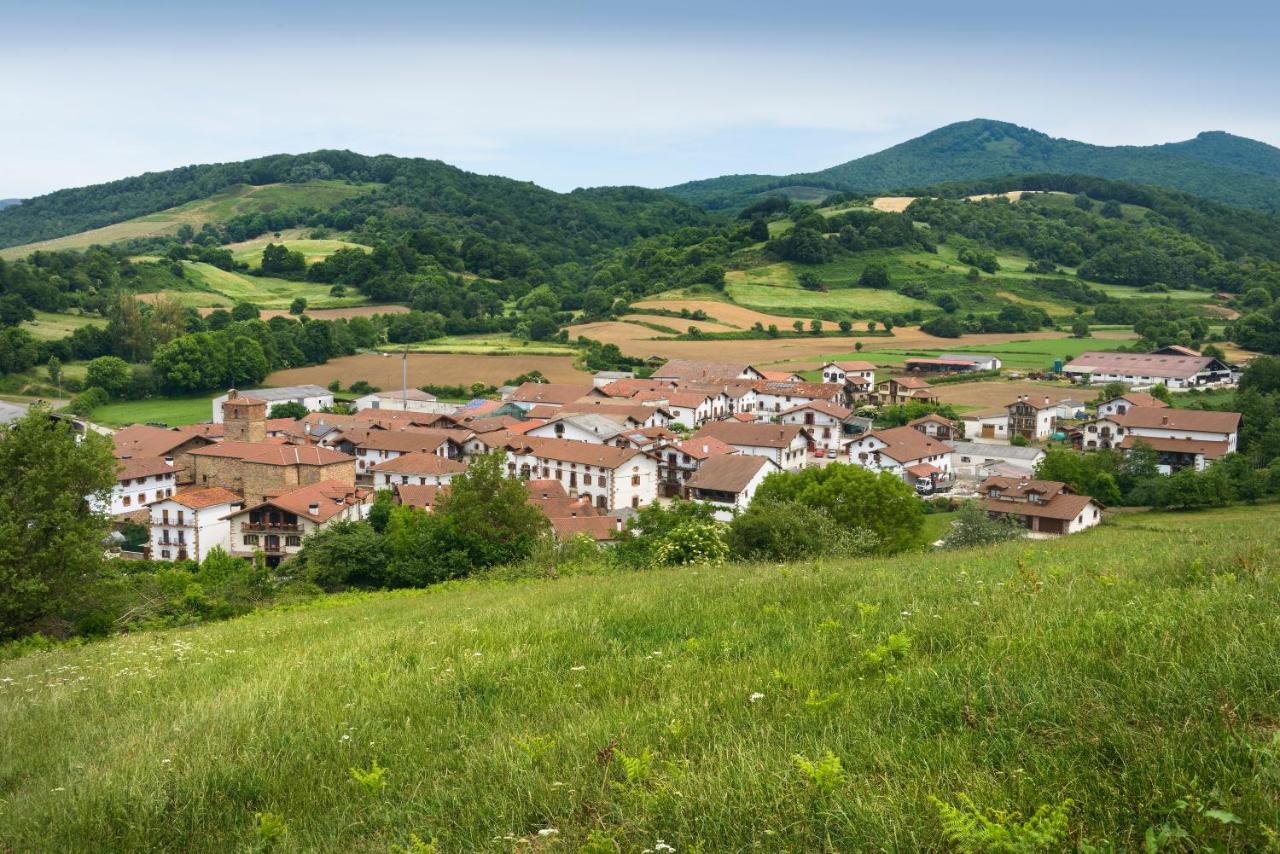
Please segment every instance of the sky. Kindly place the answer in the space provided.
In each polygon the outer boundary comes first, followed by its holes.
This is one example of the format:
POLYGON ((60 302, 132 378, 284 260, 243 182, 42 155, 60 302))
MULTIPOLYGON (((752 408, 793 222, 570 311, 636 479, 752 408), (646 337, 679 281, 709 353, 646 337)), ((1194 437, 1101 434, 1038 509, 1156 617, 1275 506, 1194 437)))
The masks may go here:
POLYGON ((1224 130, 1280 146, 1280 4, 1125 0, 1071 2, 768 2, 713 0, 393 2, 389 0, 182 4, 101 0, 0 1, 0 198, 22 197, 185 165, 332 148, 439 159, 468 170, 517 178, 565 191, 581 186, 629 184, 658 187, 730 173, 784 174, 822 169, 876 151, 949 123, 979 117, 1011 121, 1049 134, 1100 144, 1149 144, 1190 138, 1202 130, 1224 130))

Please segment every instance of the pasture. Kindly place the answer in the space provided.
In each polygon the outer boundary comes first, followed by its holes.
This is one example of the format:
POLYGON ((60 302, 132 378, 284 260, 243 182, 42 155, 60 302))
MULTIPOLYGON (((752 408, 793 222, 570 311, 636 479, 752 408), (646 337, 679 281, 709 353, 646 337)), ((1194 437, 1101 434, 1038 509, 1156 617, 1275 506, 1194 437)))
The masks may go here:
POLYGON ((340 249, 356 249, 368 252, 370 247, 338 239, 310 239, 299 236, 283 236, 278 239, 273 236, 261 237, 239 243, 229 244, 224 247, 232 252, 234 260, 247 264, 252 269, 260 268, 263 251, 268 244, 284 245, 288 250, 302 253, 308 265, 322 260, 340 249))
MULTIPOLYGON (((263 309, 286 309, 296 297, 306 298, 309 308, 344 308, 367 303, 367 298, 358 294, 339 298, 330 296, 330 285, 303 281, 298 282, 272 277, 255 276, 224 270, 202 262, 182 262, 188 276, 197 287, 232 302, 250 302, 263 309)), ((191 300, 203 299, 199 297, 187 297, 191 300)))
POLYGON ((108 427, 121 427, 137 423, 154 423, 172 427, 209 421, 211 416, 211 401, 218 393, 211 393, 206 395, 176 398, 159 397, 145 400, 112 402, 93 411, 90 420, 108 427))
POLYGON ((101 317, 67 313, 53 313, 42 311, 35 311, 35 320, 23 322, 20 326, 38 340, 59 340, 72 334, 76 329, 93 325, 105 325, 106 321, 101 317))
MULTIPOLYGON (((551 341, 535 342, 498 333, 474 335, 450 336, 407 345, 411 353, 452 353, 482 355, 531 355, 576 356, 577 350, 572 346, 551 341)), ((385 344, 378 349, 390 353, 402 353, 406 346, 402 344, 385 344)))
POLYGON ((1207 512, 1115 514, 1102 527, 1061 540, 862 560, 679 568, 511 582, 456 582, 421 591, 340 595, 194 628, 145 632, 0 662, 0 837, 13 851, 377 851, 400 850, 479 851, 990 851, 949 840, 940 803, 990 816, 1015 842, 1029 839, 1020 822, 1043 808, 1039 843, 998 850, 1139 851, 1157 833, 1179 840, 1177 851, 1263 851, 1280 823, 1275 635, 1280 604, 1280 507, 1267 505, 1207 512))

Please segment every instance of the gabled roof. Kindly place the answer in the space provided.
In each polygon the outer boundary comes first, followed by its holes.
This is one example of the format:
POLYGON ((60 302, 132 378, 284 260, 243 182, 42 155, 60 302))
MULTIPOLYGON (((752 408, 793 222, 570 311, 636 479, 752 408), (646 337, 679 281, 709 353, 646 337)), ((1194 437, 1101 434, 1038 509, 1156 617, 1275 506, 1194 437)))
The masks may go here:
POLYGON ((730 445, 752 447, 783 448, 789 447, 804 430, 802 425, 728 421, 714 421, 703 425, 694 435, 694 440, 709 436, 719 439, 730 445))
POLYGON ((934 423, 945 426, 954 426, 950 420, 936 413, 930 413, 908 422, 906 426, 913 427, 921 424, 934 423))
POLYGON ((778 465, 766 457, 755 455, 720 455, 708 458, 689 479, 685 485, 691 489, 704 489, 722 492, 741 493, 759 473, 764 468, 774 471, 779 470, 778 465))
POLYGON ((170 454, 183 445, 192 443, 196 446, 207 444, 205 437, 183 432, 141 424, 134 424, 118 431, 113 435, 114 453, 117 458, 132 457, 162 457, 170 454))
POLYGON ((392 488, 400 504, 427 510, 432 510, 440 493, 440 491, 449 489, 447 486, 429 485, 417 485, 397 484, 392 488))
POLYGON ((518 453, 528 453, 540 458, 600 467, 607 469, 615 469, 637 456, 643 456, 642 452, 634 448, 627 448, 561 439, 522 436, 510 438, 508 446, 518 453))
POLYGON ((369 450, 394 451, 405 453, 434 451, 447 442, 452 441, 458 444, 464 443, 472 432, 429 428, 409 428, 390 430, 363 428, 353 428, 343 431, 343 439, 360 449, 369 450))
POLYGON ((328 480, 294 489, 273 496, 251 508, 245 508, 231 515, 238 515, 270 505, 284 511, 317 523, 325 522, 349 506, 363 502, 372 491, 333 480, 328 480), (311 512, 314 505, 316 512, 311 512))
POLYGON ((239 402, 270 402, 308 397, 332 396, 332 392, 322 387, 312 384, 299 385, 269 388, 264 388, 240 391, 237 400, 239 402))
POLYGON ((839 396, 843 390, 841 385, 836 383, 824 383, 800 381, 776 381, 767 379, 758 381, 753 385, 758 394, 780 395, 796 397, 804 397, 816 399, 828 399, 839 396))
POLYGON ((353 461, 354 458, 330 449, 317 446, 298 446, 273 443, 255 443, 227 441, 192 451, 192 456, 201 456, 238 459, 247 462, 270 465, 301 465, 320 466, 353 461))
POLYGON ((602 399, 598 402, 579 400, 567 405, 557 414, 584 413, 596 413, 621 420, 632 420, 639 426, 659 412, 669 418, 672 414, 664 407, 636 403, 630 404, 620 403, 615 400, 602 399))
POLYGON ((580 384, 543 383, 526 382, 516 388, 509 399, 516 402, 561 405, 572 402, 590 394, 596 389, 591 382, 580 384))
POLYGON ((1155 409, 1168 408, 1169 404, 1145 392, 1131 392, 1104 402, 1102 405, 1106 405, 1121 401, 1127 402, 1134 406, 1155 409))
POLYGON ((373 466, 370 470, 377 473, 389 473, 434 476, 459 474, 467 471, 468 467, 467 463, 445 458, 431 452, 413 452, 403 454, 373 466))
POLYGON ((738 453, 737 449, 723 441, 712 436, 704 436, 689 439, 674 443, 671 447, 694 459, 704 460, 714 456, 731 455, 738 453))
POLYGON ((1114 417, 1116 421, 1126 428, 1185 430, 1230 434, 1238 430, 1241 418, 1241 413, 1204 410, 1178 409, 1173 408, 1157 409, 1142 407, 1133 407, 1123 415, 1114 417))
POLYGON ((891 381, 904 388, 919 390, 929 389, 933 387, 926 381, 917 377, 898 377, 882 380, 880 384, 884 384, 891 381))
POLYGON ((858 438, 855 442, 874 437, 886 445, 878 451, 882 456, 886 456, 899 463, 906 463, 932 456, 951 453, 953 449, 949 445, 932 438, 910 426, 899 427, 873 431, 858 438))
POLYGON ((620 424, 618 420, 597 412, 587 412, 583 413, 565 413, 552 418, 547 421, 542 425, 534 425, 534 428, 548 425, 563 424, 570 425, 605 440, 611 439, 621 433, 626 432, 628 428, 620 424))
POLYGON ((653 372, 652 377, 688 380, 737 379, 751 366, 746 363, 735 363, 682 359, 671 359, 653 372))
POLYGON ((241 503, 244 499, 240 494, 221 487, 203 487, 183 490, 163 500, 176 502, 190 509, 198 509, 225 504, 241 503))
POLYGON ((117 482, 167 473, 172 475, 176 470, 173 465, 162 457, 119 458, 116 478, 117 482))
POLYGON ((610 541, 616 538, 621 528, 621 518, 616 515, 599 516, 550 517, 549 520, 558 538, 562 540, 567 540, 579 535, 585 535, 598 542, 610 541))
POLYGON ((815 400, 791 408, 780 413, 784 415, 810 410, 822 413, 841 420, 850 416, 852 411, 845 407, 834 404, 827 400, 815 400))
POLYGON ((1012 501, 988 498, 983 502, 988 511, 1061 520, 1065 521, 1075 518, 1092 503, 1097 503, 1088 495, 1056 494, 1051 499, 1036 503, 1028 501, 1012 501))
POLYGON ((876 366, 868 361, 854 360, 849 361, 835 361, 824 363, 822 367, 833 366, 845 371, 876 371, 876 366))
POLYGON ((1076 373, 1099 372, 1107 374, 1177 379, 1188 379, 1216 364, 1221 364, 1217 359, 1202 356, 1118 353, 1114 352, 1087 352, 1077 356, 1065 366, 1064 371, 1076 373))

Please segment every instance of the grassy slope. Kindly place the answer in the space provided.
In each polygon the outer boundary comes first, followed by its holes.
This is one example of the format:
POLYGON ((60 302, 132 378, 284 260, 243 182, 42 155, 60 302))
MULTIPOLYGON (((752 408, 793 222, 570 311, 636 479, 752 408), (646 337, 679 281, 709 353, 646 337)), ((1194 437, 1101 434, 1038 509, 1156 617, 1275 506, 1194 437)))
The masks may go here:
POLYGON ((931 799, 966 793, 984 807, 1023 810, 1071 798, 1071 834, 1134 849, 1179 797, 1191 792, 1242 817, 1243 825, 1206 825, 1227 848, 1259 848, 1263 825, 1280 826, 1273 786, 1280 764, 1274 742, 1280 661, 1274 654, 1280 587, 1272 570, 1280 542, 1280 507, 1186 515, 1139 515, 1069 540, 839 565, 678 570, 511 585, 492 583, 342 599, 190 630, 146 634, 0 663, 0 838, 16 850, 232 850, 252 845, 256 811, 283 817, 287 850, 376 850, 435 835, 445 850, 510 850, 542 828, 555 827, 570 850, 598 828, 632 851, 664 840, 679 850, 915 850, 943 847, 931 799), (827 796, 809 786, 791 757, 838 755, 848 776, 827 796), (911 636, 911 651, 885 669, 863 656, 895 632, 911 636), (631 755, 655 751, 651 772, 626 784, 610 744, 631 755), (383 794, 362 794, 349 768, 386 767, 383 794))
POLYGON ((240 214, 269 211, 281 208, 308 206, 325 209, 344 199, 363 194, 381 185, 373 184, 352 184, 336 181, 314 181, 296 184, 236 185, 206 198, 115 224, 54 239, 0 249, 0 257, 11 259, 23 257, 37 250, 82 249, 95 244, 109 244, 116 241, 134 238, 175 234, 181 225, 188 224, 197 230, 206 223, 216 223, 240 214))
MULTIPOLYGON (((245 263, 251 268, 260 268, 263 250, 269 243, 284 244, 289 250, 302 253, 308 264, 322 260, 340 249, 350 248, 368 251, 368 247, 347 241, 336 239, 312 239, 283 235, 281 239, 276 239, 272 234, 251 240, 228 245, 224 248, 231 250, 236 261, 245 263)), ((293 230, 302 234, 305 230, 293 230)))
POLYGON ((190 276, 201 286, 214 292, 213 299, 201 303, 197 297, 196 305, 208 304, 225 305, 228 300, 232 302, 249 301, 264 309, 286 309, 295 297, 305 297, 310 308, 337 308, 365 304, 368 299, 359 295, 337 298, 329 296, 331 285, 302 281, 293 281, 271 277, 262 277, 224 270, 205 263, 183 262, 190 276), (227 300, 216 299, 219 294, 227 300))
POLYGON ((110 427, 121 427, 136 423, 158 423, 172 427, 208 421, 211 417, 211 401, 214 394, 204 396, 169 398, 157 398, 144 400, 113 402, 94 410, 90 418, 95 422, 110 427))

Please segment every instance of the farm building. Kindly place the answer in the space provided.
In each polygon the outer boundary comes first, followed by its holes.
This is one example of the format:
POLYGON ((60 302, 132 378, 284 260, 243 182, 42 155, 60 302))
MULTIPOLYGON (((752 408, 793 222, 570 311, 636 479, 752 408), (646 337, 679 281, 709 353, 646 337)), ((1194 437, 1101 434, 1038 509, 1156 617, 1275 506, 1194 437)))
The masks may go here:
POLYGON ((1031 536, 1053 536, 1075 533, 1097 525, 1101 520, 1102 506, 1088 496, 1074 494, 1069 487, 1060 482, 1004 477, 990 477, 976 489, 984 501, 984 508, 991 517, 1012 517, 1025 526, 1031 536))
MULTIPOLYGON (((289 402, 299 403, 311 412, 318 412, 334 405, 334 394, 326 389, 316 385, 299 385, 274 388, 265 388, 249 390, 239 393, 245 396, 265 403, 268 409, 273 405, 289 402)), ((223 406, 227 399, 235 394, 235 389, 214 398, 212 402, 212 422, 221 423, 224 417, 223 406)))
POLYGON ((1063 370, 1073 381, 1094 384, 1118 382, 1133 386, 1149 387, 1160 383, 1174 389, 1234 383, 1237 376, 1236 369, 1217 358, 1179 353, 1170 353, 1166 350, 1143 354, 1104 352, 1085 352, 1074 358, 1063 370))

